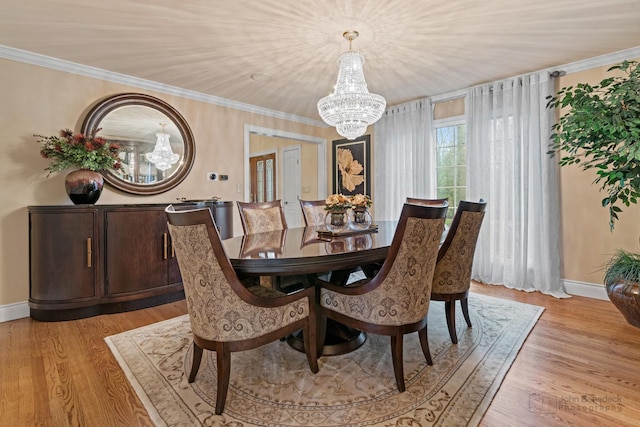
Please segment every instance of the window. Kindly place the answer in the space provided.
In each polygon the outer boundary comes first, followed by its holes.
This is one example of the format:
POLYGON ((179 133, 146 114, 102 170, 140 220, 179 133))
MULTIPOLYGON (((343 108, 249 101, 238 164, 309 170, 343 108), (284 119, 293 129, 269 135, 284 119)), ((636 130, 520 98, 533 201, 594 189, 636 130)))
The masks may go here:
POLYGON ((438 198, 448 198, 449 203, 449 207, 447 215, 447 224, 450 224, 455 214, 459 200, 466 200, 466 127, 463 119, 458 121, 446 120, 448 121, 435 121, 436 145, 436 186, 438 198))

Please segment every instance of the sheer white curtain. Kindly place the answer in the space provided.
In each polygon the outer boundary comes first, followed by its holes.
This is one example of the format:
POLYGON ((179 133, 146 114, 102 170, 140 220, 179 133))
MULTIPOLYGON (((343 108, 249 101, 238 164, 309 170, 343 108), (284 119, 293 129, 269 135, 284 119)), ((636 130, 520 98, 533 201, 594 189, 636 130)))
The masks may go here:
POLYGON ((547 74, 542 72, 469 89, 466 103, 468 178, 467 196, 471 200, 483 198, 487 201, 487 211, 478 242, 472 277, 485 283, 503 284, 508 287, 528 291, 536 290, 558 297, 567 297, 560 279, 558 168, 556 162, 547 155, 553 112, 546 108, 546 96, 553 93, 553 86, 547 74))
POLYGON ((406 197, 430 198, 435 196, 435 149, 432 144, 432 107, 429 98, 400 105, 388 110, 374 126, 374 192, 373 196, 375 219, 380 220, 397 220, 406 197))

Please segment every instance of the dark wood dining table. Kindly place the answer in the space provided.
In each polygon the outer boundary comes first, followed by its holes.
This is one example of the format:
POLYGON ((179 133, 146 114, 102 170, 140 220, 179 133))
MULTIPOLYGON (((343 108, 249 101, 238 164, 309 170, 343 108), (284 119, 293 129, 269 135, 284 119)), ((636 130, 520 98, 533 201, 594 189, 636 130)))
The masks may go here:
POLYGON ((377 223, 377 231, 331 238, 319 237, 318 232, 324 230, 324 227, 302 227, 233 237, 222 241, 224 248, 234 268, 239 275, 288 276, 350 269, 373 263, 384 261, 395 232, 397 221, 382 221, 377 223))
MULTIPOLYGON (((319 235, 318 231, 326 231, 325 227, 302 227, 234 237, 221 241, 234 269, 240 277, 255 276, 284 276, 313 277, 319 274, 328 274, 334 282, 336 276, 340 282, 344 279, 344 273, 365 266, 383 262, 386 257, 396 229, 397 221, 383 221, 375 223, 378 229, 374 232, 365 232, 335 237, 324 237, 319 235)), ((352 351, 362 345, 366 338, 366 334, 351 329, 339 324, 327 324, 327 339, 324 346, 323 355, 336 355, 352 351)), ((292 347, 304 351, 300 336, 291 336, 287 340, 292 347)))

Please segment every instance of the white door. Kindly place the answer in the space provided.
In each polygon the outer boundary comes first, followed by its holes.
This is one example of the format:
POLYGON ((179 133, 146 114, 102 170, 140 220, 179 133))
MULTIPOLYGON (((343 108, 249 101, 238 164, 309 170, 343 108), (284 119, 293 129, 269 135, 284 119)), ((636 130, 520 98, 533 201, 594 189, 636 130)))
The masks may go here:
POLYGON ((301 148, 299 144, 294 146, 287 146, 282 149, 283 162, 282 163, 282 183, 283 195, 282 197, 287 225, 291 228, 303 226, 299 200, 301 192, 301 173, 300 158, 301 148))

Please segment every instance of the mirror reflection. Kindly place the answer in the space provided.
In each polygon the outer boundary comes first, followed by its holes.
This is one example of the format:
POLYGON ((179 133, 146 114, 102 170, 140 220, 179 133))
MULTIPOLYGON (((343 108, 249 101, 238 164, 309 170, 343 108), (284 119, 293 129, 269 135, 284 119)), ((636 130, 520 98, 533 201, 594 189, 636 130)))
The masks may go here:
POLYGON ((113 110, 102 121, 100 135, 112 142, 117 142, 124 148, 121 157, 123 167, 121 171, 112 172, 119 178, 126 181, 144 185, 154 184, 170 177, 180 168, 184 154, 184 142, 178 129, 171 119, 161 112, 144 106, 125 106, 113 110), (153 153, 161 153, 156 157, 153 153))
POLYGON ((104 179, 115 188, 134 194, 159 194, 176 186, 185 179, 194 163, 195 145, 191 130, 183 117, 172 106, 157 98, 144 94, 126 93, 112 96, 96 104, 87 115, 82 126, 84 134, 100 127, 99 135, 111 142, 116 142, 124 148, 121 157, 123 167, 121 171, 103 171, 104 179))

